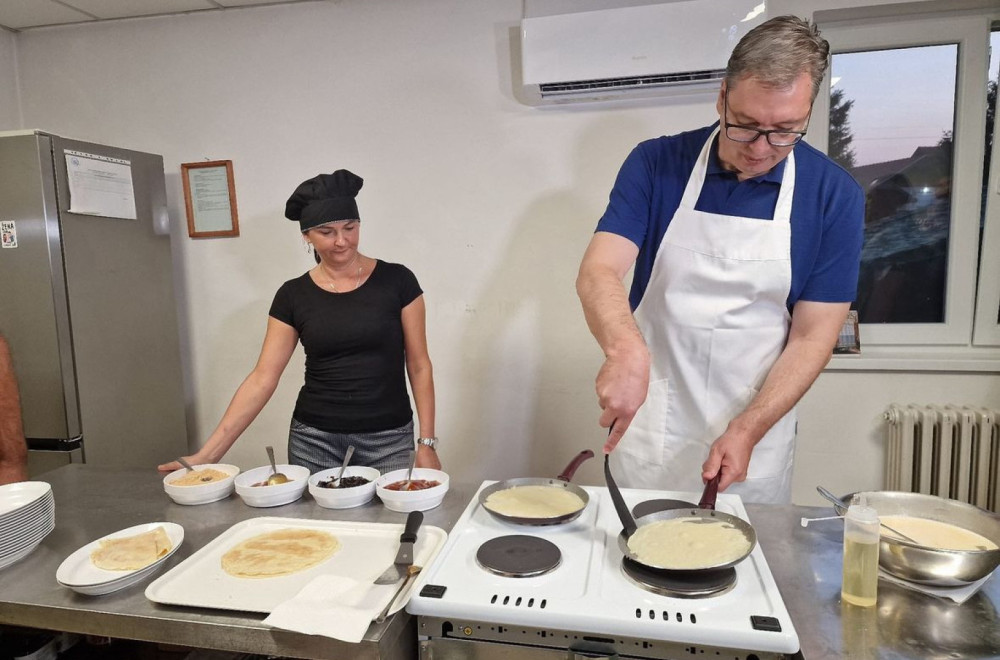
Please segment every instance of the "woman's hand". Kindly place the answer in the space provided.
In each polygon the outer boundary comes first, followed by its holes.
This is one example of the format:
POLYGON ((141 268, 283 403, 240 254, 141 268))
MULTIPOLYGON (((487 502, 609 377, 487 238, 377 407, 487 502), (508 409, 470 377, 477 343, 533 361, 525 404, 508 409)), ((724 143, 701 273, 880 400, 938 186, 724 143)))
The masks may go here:
MULTIPOLYGON (((157 466, 157 470, 161 473, 166 474, 181 469, 183 466, 177 461, 171 461, 157 466)), ((197 453, 193 455, 183 457, 190 465, 195 466, 201 464, 214 463, 218 462, 202 457, 197 453)))
POLYGON ((418 446, 415 467, 430 468, 440 470, 441 464, 435 449, 422 444, 418 446))

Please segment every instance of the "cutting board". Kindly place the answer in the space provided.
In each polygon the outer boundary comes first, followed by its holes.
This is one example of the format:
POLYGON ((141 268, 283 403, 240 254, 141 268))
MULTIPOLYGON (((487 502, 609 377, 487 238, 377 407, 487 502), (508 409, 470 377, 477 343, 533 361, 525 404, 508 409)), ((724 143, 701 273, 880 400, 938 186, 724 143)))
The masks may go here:
MULTIPOLYGON (((323 574, 343 576, 362 581, 373 581, 394 561, 403 529, 403 524, 374 523, 267 517, 258 517, 235 524, 148 586, 144 594, 151 601, 162 604, 269 613, 280 603, 291 598, 316 576, 323 574), (340 550, 324 562, 307 570, 284 576, 253 579, 232 577, 221 569, 221 556, 235 545, 253 536, 286 528, 305 528, 326 531, 337 537, 341 544, 340 550)), ((425 525, 420 527, 414 550, 414 564, 427 567, 440 550, 448 535, 442 528, 425 525)), ((406 591, 412 590, 416 581, 411 581, 406 591)), ((404 593, 399 601, 404 603, 409 593, 404 593)))

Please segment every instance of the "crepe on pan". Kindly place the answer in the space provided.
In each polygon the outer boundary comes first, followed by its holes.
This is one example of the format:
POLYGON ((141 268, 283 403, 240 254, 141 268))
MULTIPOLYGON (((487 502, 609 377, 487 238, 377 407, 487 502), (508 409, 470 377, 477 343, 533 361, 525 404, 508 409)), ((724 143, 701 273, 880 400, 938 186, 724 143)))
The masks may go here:
POLYGON ((545 519, 569 515, 582 509, 585 505, 584 501, 576 494, 564 488, 547 486, 530 485, 526 486, 515 486, 494 492, 487 497, 485 503, 486 508, 496 513, 510 517, 545 519))
POLYGON ((745 556, 750 550, 751 544, 742 531, 729 522, 697 517, 684 517, 657 521, 641 526, 628 540, 628 547, 640 562, 656 567, 679 570, 693 570, 726 564, 745 556))
POLYGON ((98 548, 91 552, 90 558, 93 564, 99 568, 107 570, 120 571, 141 569, 151 564, 168 553, 172 547, 170 540, 165 530, 161 525, 151 530, 134 536, 100 540, 98 548))
POLYGON ((340 541, 329 532, 306 528, 285 528, 254 536, 239 543, 226 552, 221 559, 222 569, 230 575, 241 578, 265 578, 287 575, 308 569, 328 559, 340 549, 340 541))

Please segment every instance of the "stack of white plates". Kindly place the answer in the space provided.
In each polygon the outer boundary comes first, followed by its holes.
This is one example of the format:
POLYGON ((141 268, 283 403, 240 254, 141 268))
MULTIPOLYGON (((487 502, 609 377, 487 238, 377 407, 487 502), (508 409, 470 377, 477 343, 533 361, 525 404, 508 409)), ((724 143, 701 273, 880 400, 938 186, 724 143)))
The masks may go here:
POLYGON ((156 522, 137 525, 105 536, 81 547, 64 560, 57 570, 56 579, 59 584, 79 593, 89 595, 102 595, 114 592, 140 582, 164 565, 165 560, 174 554, 180 546, 184 537, 184 530, 180 525, 168 522, 156 522), (102 541, 115 538, 131 537, 154 530, 157 527, 163 527, 172 545, 168 552, 143 568, 129 570, 113 571, 99 568, 91 562, 91 553, 99 548, 102 541))
POLYGON ((0 486, 0 570, 31 553, 44 538, 53 530, 55 525, 54 510, 54 501, 50 484, 43 482, 27 481, 0 486))

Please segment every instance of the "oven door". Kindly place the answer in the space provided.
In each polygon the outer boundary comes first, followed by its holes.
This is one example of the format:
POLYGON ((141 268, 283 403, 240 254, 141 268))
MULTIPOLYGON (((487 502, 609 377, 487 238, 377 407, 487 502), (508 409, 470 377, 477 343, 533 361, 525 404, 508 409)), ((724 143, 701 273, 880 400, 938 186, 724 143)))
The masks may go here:
POLYGON ((752 651, 663 640, 646 640, 623 636, 606 636, 552 628, 538 628, 424 616, 417 616, 417 626, 421 660, 581 660, 586 659, 685 660, 693 656, 734 660, 787 660, 802 656, 779 653, 752 651))

